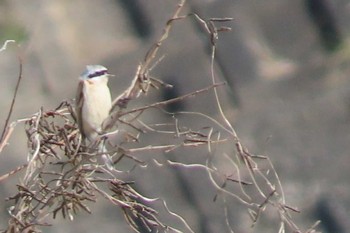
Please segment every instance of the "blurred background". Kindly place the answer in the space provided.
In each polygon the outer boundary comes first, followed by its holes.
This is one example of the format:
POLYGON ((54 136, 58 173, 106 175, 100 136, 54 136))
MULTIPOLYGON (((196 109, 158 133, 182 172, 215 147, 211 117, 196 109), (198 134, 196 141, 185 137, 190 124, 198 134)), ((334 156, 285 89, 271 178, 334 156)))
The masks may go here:
MULTIPOLYGON (((318 229, 323 232, 350 232, 348 217, 350 213, 350 158, 349 154, 350 144, 350 51, 349 42, 350 2, 345 0, 300 0, 290 1, 268 0, 189 0, 183 13, 195 12, 203 18, 220 17, 234 17, 233 21, 224 25, 232 27, 232 31, 220 34, 215 67, 218 79, 229 84, 220 90, 226 112, 244 145, 254 154, 269 155, 280 177, 288 204, 302 210, 295 217, 296 222, 304 231, 317 220, 323 221, 318 229)), ((16 44, 11 44, 0 55, 0 109, 0 123, 5 122, 19 72, 18 56, 22 56, 24 65, 23 78, 11 121, 26 117, 42 108, 47 109, 55 108, 63 100, 74 98, 79 76, 87 64, 102 64, 117 76, 109 81, 114 98, 129 85, 139 64, 152 44, 161 35, 163 27, 172 14, 178 2, 173 0, 110 0, 90 1, 0 0, 0 44, 9 39, 16 40, 16 44)), ((210 85, 210 49, 207 36, 193 18, 177 22, 160 52, 165 58, 152 70, 152 75, 174 85, 174 89, 155 92, 145 100, 150 102, 175 97, 210 85)), ((222 208, 211 202, 216 192, 207 191, 207 186, 200 186, 205 173, 179 174, 177 170, 160 171, 155 168, 156 172, 136 171, 135 177, 141 177, 138 190, 148 196, 165 198, 171 209, 184 215, 196 232, 229 232, 222 222, 222 208)), ((132 232, 124 222, 121 212, 106 202, 96 204, 94 215, 82 214, 73 222, 56 219, 53 227, 45 228, 43 232, 132 232)), ((19 125, 0 157, 0 175, 26 162, 26 142, 23 126, 19 125)), ((170 107, 170 111, 200 111, 214 116, 218 113, 213 99, 201 96, 170 107)), ((247 213, 238 213, 233 206, 230 219, 235 232, 277 232, 278 226, 261 226, 250 229, 247 213)), ((22 176, 18 175, 0 183, 1 230, 6 228, 8 203, 3 200, 15 192, 15 185, 22 176)), ((182 161, 196 161, 196 153, 182 161)), ((159 119, 167 116, 150 116, 159 119)), ((174 159, 183 155, 174 154, 174 159)), ((202 122, 192 121, 194 125, 202 122)))

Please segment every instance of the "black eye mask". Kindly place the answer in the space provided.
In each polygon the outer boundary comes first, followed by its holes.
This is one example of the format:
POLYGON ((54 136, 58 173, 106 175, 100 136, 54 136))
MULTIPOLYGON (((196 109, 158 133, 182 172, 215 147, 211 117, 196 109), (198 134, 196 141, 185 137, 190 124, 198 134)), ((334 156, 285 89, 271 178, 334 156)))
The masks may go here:
POLYGON ((107 70, 100 70, 102 71, 97 71, 93 73, 88 75, 89 80, 91 78, 92 78, 100 76, 107 74, 107 70))

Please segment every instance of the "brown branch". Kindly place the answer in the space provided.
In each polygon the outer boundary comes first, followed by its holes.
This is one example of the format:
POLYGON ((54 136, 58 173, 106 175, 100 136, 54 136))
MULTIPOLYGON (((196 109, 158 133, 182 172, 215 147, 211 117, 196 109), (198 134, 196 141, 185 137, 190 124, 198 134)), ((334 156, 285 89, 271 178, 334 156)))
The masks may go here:
POLYGON ((175 98, 163 101, 158 102, 148 105, 138 108, 133 109, 129 111, 123 113, 118 116, 123 116, 129 114, 146 110, 146 109, 164 106, 175 102, 182 101, 187 98, 189 98, 207 91, 214 88, 224 85, 226 84, 224 83, 216 83, 205 88, 189 93, 175 98))
POLYGON ((25 165, 22 165, 11 171, 1 176, 0 177, 0 182, 12 175, 27 167, 27 164, 23 164, 25 165))
POLYGON ((154 59, 155 58, 158 51, 164 41, 168 38, 170 30, 172 26, 173 21, 179 18, 179 15, 186 2, 186 0, 181 0, 176 9, 171 19, 167 21, 166 25, 161 36, 157 42, 153 44, 151 48, 147 53, 141 66, 140 74, 145 74, 148 70, 151 63, 154 59))
MULTIPOLYGON (((2 144, 5 134, 5 133, 7 130, 10 118, 11 117, 15 102, 17 95, 17 94, 22 77, 23 66, 22 59, 23 58, 19 57, 19 73, 18 77, 17 82, 14 93, 8 115, 7 116, 4 127, 2 133, 0 141, 0 145, 2 144)), ((0 151, 1 153, 1 149, 0 151)))

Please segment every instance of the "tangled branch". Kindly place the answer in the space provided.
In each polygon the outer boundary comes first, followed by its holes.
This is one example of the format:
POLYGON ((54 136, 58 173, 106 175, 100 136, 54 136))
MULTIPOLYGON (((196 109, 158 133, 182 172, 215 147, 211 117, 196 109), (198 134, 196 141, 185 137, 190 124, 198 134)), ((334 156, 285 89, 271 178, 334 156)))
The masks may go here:
MULTIPOLYGON (((225 115, 218 94, 218 88, 224 84, 216 82, 214 67, 216 44, 220 32, 231 30, 227 27, 219 27, 215 24, 233 20, 229 18, 214 18, 206 21, 196 14, 180 15, 186 1, 180 0, 171 19, 168 20, 162 34, 146 55, 144 60, 138 67, 130 86, 114 100, 110 115, 103 124, 105 134, 91 145, 83 145, 74 116, 74 111, 71 102, 62 102, 56 109, 47 111, 42 109, 32 116, 10 124, 6 123, 0 146, 0 153, 16 124, 24 122, 28 145, 28 163, 0 177, 0 181, 21 170, 25 173, 20 184, 17 184, 17 193, 7 199, 14 204, 9 210, 8 228, 3 232, 39 232, 42 227, 49 226, 48 218, 61 216, 73 220, 75 216, 81 212, 93 213, 89 206, 101 196, 122 211, 129 226, 137 232, 141 230, 163 232, 183 232, 183 228, 190 232, 194 232, 187 220, 169 209, 165 200, 158 198, 148 198, 138 192, 134 187, 134 182, 122 178, 121 174, 128 174, 132 171, 121 171, 117 169, 121 161, 127 159, 132 161, 136 166, 145 167, 149 165, 175 167, 182 170, 204 170, 211 185, 217 191, 213 201, 222 200, 224 204, 225 222, 229 231, 234 232, 229 217, 227 203, 235 201, 247 209, 254 227, 267 208, 273 209, 278 213, 280 226, 278 232, 285 232, 287 228, 295 232, 302 232, 292 219, 292 212, 299 212, 296 208, 289 206, 286 202, 281 183, 277 173, 268 157, 250 153, 240 140, 232 125, 225 115), (201 24, 208 35, 212 47, 211 60, 211 69, 212 85, 173 99, 154 103, 130 110, 127 104, 131 101, 135 101, 151 90, 170 87, 171 86, 151 76, 150 68, 155 62, 159 48, 168 37, 174 21, 192 17, 201 24), (210 124, 197 129, 187 125, 178 124, 180 120, 173 113, 168 113, 162 108, 168 104, 205 93, 214 92, 220 120, 198 112, 178 112, 177 115, 194 117, 207 120, 210 124), (149 152, 162 152, 166 153, 182 148, 196 149, 197 147, 206 148, 208 157, 204 163, 187 163, 168 159, 161 161, 154 158, 149 161, 141 160, 138 154, 149 152), (138 143, 140 139, 139 135, 146 135, 152 132, 160 136, 169 135, 176 139, 171 144, 153 144, 146 146, 130 145, 130 141, 138 143), (144 113, 154 109, 172 115, 173 122, 166 124, 155 124, 145 123, 141 117, 144 113), (151 206, 155 202, 161 202, 168 215, 176 217, 182 223, 181 230, 164 222, 156 209, 151 206), (230 150, 219 153, 221 160, 230 165, 230 171, 224 171, 212 160, 218 145, 231 145, 230 150), (107 152, 113 161, 114 169, 109 169, 102 158, 107 152), (102 153, 97 149, 101 143, 107 143, 109 151, 102 153), (112 140, 113 136, 124 137, 116 143, 112 140), (122 134, 120 125, 126 126, 126 132, 122 134)), ((305 232, 314 232, 315 225, 305 232)))

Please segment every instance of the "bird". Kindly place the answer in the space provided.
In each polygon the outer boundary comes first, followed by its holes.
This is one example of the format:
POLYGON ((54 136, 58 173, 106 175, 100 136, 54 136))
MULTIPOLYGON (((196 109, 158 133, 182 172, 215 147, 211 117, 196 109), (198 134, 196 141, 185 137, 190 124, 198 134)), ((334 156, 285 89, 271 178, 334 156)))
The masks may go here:
POLYGON ((110 90, 108 86, 108 81, 109 77, 114 75, 109 74, 107 68, 101 65, 87 65, 85 71, 81 74, 79 78, 79 82, 77 90, 75 104, 75 108, 78 126, 82 136, 83 141, 87 140, 91 142, 97 139, 98 136, 103 133, 102 130, 102 124, 109 115, 110 110, 112 105, 111 95, 110 90))

